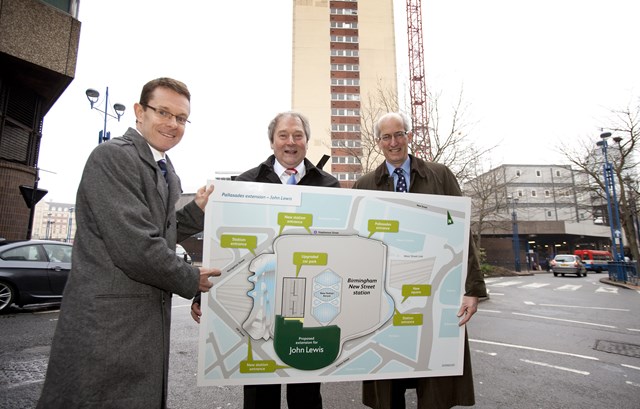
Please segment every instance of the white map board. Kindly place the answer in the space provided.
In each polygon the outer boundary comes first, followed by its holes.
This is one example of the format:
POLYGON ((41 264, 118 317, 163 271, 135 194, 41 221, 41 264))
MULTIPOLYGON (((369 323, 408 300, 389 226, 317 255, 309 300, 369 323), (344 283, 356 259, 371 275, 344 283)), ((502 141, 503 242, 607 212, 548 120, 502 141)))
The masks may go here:
POLYGON ((458 375, 463 371, 464 328, 458 327, 457 313, 463 296, 467 265, 470 224, 470 199, 459 197, 227 181, 208 181, 216 186, 206 208, 203 253, 203 266, 221 268, 222 275, 213 279, 213 288, 202 296, 203 315, 200 326, 198 369, 198 384, 202 386, 252 384, 319 382, 458 375))

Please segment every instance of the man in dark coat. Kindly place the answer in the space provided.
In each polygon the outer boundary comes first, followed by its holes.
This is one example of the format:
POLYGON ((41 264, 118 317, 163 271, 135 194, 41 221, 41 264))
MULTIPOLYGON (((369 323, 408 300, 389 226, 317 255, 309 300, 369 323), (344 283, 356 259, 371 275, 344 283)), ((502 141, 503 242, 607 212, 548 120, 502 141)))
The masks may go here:
POLYGON ((219 270, 194 267, 175 256, 176 243, 202 230, 204 225, 204 208, 214 187, 199 189, 194 200, 176 213, 175 206, 181 193, 181 183, 166 153, 182 140, 190 109, 190 94, 184 83, 168 78, 151 80, 143 87, 139 103, 135 103, 136 129, 129 128, 123 136, 99 145, 91 154, 86 164, 77 194, 76 204, 77 230, 74 242, 72 268, 64 293, 59 319, 53 340, 46 378, 37 408, 100 408, 166 408, 170 336, 171 301, 172 293, 191 299, 198 291, 207 291, 211 286, 208 277, 221 274, 219 270), (162 168, 158 160, 165 160, 162 168))
MULTIPOLYGON (((234 180, 252 182, 294 184, 315 186, 334 187, 340 187, 339 181, 335 177, 313 165, 306 157, 310 132, 309 122, 302 114, 294 112, 285 112, 277 115, 268 126, 268 134, 273 154, 260 165, 241 174, 234 180)), ((321 383, 308 383, 306 384, 288 384, 287 389, 287 403, 289 409, 322 409, 321 383)), ((256 409, 261 408, 276 409, 280 407, 281 385, 277 384, 270 385, 244 385, 244 409, 256 409)), ((199 296, 192 305, 192 317, 199 323, 201 313, 199 296)))
MULTIPOLYGON (((356 181, 353 188, 386 191, 400 191, 429 194, 461 196, 461 191, 454 175, 446 166, 422 160, 413 156, 408 153, 408 144, 412 136, 407 118, 401 113, 387 113, 379 119, 374 128, 374 135, 381 150, 385 157, 385 162, 373 171, 363 176, 356 181)), ((405 409, 405 389, 416 388, 419 409, 447 409, 457 405, 470 406, 475 404, 473 381, 468 341, 465 331, 463 376, 454 376, 368 381, 363 382, 363 404, 376 409, 405 409)), ((462 318, 458 325, 465 325, 477 310, 478 297, 486 296, 486 288, 473 241, 471 239, 465 290, 461 307, 457 315, 462 318)))

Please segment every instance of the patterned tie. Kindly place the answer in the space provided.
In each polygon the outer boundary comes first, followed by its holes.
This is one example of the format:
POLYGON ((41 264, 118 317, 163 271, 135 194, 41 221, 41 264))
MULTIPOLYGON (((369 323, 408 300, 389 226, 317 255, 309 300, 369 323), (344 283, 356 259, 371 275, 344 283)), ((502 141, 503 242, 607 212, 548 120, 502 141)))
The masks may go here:
POLYGON ((163 176, 167 182, 168 184, 167 172, 167 168, 165 159, 160 159, 162 160, 158 160, 157 163, 163 175, 163 176))
POLYGON ((294 168, 289 168, 285 170, 286 175, 290 175, 289 179, 287 180, 287 184, 293 185, 297 184, 296 176, 297 172, 298 171, 294 168))
POLYGON ((404 176, 402 168, 396 168, 394 171, 398 178, 396 187, 396 191, 399 192, 407 192, 407 187, 406 180, 404 176))

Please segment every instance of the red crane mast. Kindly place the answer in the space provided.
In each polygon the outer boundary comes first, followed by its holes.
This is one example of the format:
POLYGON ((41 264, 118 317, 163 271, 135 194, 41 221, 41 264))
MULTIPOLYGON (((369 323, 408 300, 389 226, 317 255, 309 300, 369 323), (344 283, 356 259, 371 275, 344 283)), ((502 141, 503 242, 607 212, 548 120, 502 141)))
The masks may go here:
POLYGON ((432 156, 428 125, 427 104, 427 95, 424 62, 423 51, 422 16, 421 7, 421 0, 407 0, 406 4, 409 64, 410 91, 411 107, 411 118, 413 126, 413 139, 411 145, 411 150, 416 157, 428 160, 432 160, 432 156))

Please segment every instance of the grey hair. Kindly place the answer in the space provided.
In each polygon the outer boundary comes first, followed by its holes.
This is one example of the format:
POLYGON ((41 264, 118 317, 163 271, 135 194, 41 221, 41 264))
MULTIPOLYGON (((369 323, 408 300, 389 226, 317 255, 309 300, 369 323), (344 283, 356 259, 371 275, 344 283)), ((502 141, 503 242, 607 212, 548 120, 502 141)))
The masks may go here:
POLYGON ((407 132, 411 131, 411 127, 410 122, 408 118, 404 113, 400 112, 390 112, 385 114, 377 120, 374 126, 374 137, 376 140, 380 138, 380 123, 392 117, 399 118, 402 122, 404 130, 407 132))
POLYGON ((277 114, 272 121, 268 124, 268 136, 271 143, 273 143, 275 134, 275 129, 279 120, 286 117, 293 117, 299 119, 302 123, 306 138, 307 142, 309 141, 310 137, 310 125, 308 119, 302 114, 298 112, 292 111, 285 111, 277 114))

